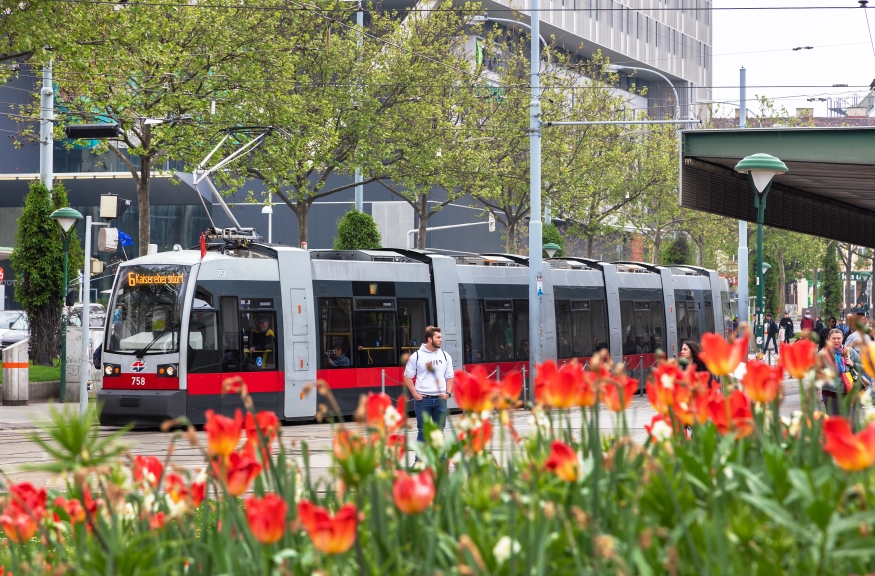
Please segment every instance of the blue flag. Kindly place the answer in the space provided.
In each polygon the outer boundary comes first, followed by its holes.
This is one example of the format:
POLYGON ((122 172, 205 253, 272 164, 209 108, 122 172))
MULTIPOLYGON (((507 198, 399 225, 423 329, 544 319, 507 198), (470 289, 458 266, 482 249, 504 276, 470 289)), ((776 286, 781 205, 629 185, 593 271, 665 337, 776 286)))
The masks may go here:
POLYGON ((122 247, 132 246, 134 243, 131 237, 127 234, 119 230, 118 233, 119 242, 122 247))

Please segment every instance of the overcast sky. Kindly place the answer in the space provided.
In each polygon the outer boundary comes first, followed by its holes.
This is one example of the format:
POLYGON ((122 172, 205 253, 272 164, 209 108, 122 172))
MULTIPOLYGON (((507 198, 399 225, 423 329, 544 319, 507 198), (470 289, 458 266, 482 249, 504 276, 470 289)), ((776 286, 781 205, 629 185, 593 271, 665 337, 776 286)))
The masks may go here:
MULTIPOLYGON (((807 102, 808 98, 822 97, 826 98, 868 94, 868 87, 875 77, 875 57, 864 10, 854 0, 715 0, 714 7, 757 6, 798 8, 779 10, 719 10, 714 12, 713 41, 713 99, 730 101, 734 106, 723 106, 724 114, 733 113, 738 101, 739 67, 747 68, 748 109, 756 106, 752 99, 758 94, 773 99, 793 114, 797 107, 814 107, 816 116, 828 115, 826 102, 807 102), (805 6, 856 6, 856 9, 797 9, 805 6), (792 51, 797 46, 814 46, 811 50, 792 51), (847 84, 850 88, 832 88, 833 84, 847 84)), ((875 28, 875 0, 867 10, 870 21, 875 28)))

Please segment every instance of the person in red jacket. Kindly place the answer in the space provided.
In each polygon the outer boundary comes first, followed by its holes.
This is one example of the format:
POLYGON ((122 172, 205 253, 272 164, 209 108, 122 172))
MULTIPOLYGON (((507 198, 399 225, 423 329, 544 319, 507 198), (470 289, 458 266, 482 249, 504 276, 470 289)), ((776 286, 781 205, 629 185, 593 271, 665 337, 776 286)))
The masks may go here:
POLYGON ((806 309, 803 316, 800 320, 800 330, 804 332, 807 330, 809 331, 813 331, 815 327, 815 323, 809 310, 806 309))

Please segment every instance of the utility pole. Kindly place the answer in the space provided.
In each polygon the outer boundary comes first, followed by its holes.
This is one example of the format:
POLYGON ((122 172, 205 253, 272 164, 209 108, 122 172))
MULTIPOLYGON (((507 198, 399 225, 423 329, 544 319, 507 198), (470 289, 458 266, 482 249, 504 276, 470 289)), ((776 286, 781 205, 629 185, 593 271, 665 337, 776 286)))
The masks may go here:
MULTIPOLYGON (((739 224, 738 267, 738 310, 739 322, 749 322, 748 267, 749 269, 747 234, 747 222, 740 218, 739 224)), ((746 69, 741 66, 739 87, 740 86, 739 119, 738 128, 746 128, 746 69)))
MULTIPOLYGON (((354 206, 356 211, 363 212, 363 187, 360 183, 363 181, 361 168, 357 167, 355 171, 355 183, 357 184, 354 197, 355 201, 354 206)), ((356 22, 358 29, 358 43, 359 53, 361 52, 363 27, 363 12, 361 0, 358 1, 358 9, 356 17, 356 22)))
POLYGON ((52 65, 51 61, 43 66, 42 77, 42 87, 40 91, 41 100, 40 109, 40 177, 45 187, 51 192, 53 184, 53 127, 54 117, 53 108, 54 102, 52 65))
POLYGON ((533 384, 538 365, 542 362, 541 304, 543 299, 542 262, 542 223, 540 218, 541 206, 541 133, 542 129, 540 95, 540 45, 539 0, 531 0, 531 48, 530 63, 531 69, 530 134, 530 208, 529 231, 529 327, 531 381, 533 384))

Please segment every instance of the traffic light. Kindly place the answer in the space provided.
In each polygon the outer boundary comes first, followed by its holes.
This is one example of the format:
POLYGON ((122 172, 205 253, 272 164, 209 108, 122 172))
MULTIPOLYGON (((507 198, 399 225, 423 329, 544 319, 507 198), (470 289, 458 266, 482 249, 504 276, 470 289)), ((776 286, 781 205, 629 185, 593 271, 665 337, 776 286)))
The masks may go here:
POLYGON ((72 124, 65 127, 65 134, 68 139, 105 139, 116 138, 122 133, 118 123, 101 123, 99 124, 72 124))

